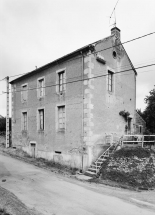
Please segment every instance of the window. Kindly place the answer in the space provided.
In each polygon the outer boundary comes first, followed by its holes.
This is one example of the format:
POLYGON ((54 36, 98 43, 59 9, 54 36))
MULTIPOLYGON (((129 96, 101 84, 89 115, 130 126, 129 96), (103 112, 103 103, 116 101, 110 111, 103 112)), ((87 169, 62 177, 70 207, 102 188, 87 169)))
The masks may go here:
POLYGON ((128 134, 131 134, 131 118, 128 118, 128 134))
POLYGON ((22 129, 23 131, 27 131, 27 112, 22 112, 22 129))
POLYGON ((113 73, 110 71, 108 71, 108 91, 112 92, 113 90, 113 73))
POLYGON ((58 129, 60 130, 64 130, 65 128, 65 106, 58 106, 58 129))
POLYGON ((60 95, 62 95, 66 90, 66 68, 62 68, 62 69, 56 71, 56 93, 60 95))
POLYGON ((28 86, 29 85, 25 84, 23 85, 22 86, 21 96, 22 98, 22 102, 27 101, 28 90, 28 86))
POLYGON ((44 109, 39 109, 38 112, 38 130, 44 130, 44 109))
POLYGON ((60 72, 58 73, 59 79, 59 92, 63 92, 65 89, 65 71, 60 72))
POLYGON ((140 124, 139 129, 139 133, 142 134, 142 126, 140 124))
POLYGON ((44 96, 45 88, 45 83, 44 78, 39 78, 38 81, 38 96, 39 98, 44 96))

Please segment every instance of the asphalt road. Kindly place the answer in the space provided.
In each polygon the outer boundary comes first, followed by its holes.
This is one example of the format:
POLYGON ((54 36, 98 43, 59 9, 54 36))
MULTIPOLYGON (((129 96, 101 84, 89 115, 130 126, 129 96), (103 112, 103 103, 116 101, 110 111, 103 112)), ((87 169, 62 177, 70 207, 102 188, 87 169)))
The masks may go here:
POLYGON ((126 201, 119 198, 102 193, 97 189, 84 183, 82 184, 75 180, 65 178, 56 174, 23 162, 0 154, 0 186, 5 188, 12 192, 24 203, 31 208, 35 208, 39 212, 44 215, 154 215, 155 211, 152 210, 147 207, 143 206, 142 207, 126 201), (6 179, 6 182, 2 182, 3 179, 6 179))

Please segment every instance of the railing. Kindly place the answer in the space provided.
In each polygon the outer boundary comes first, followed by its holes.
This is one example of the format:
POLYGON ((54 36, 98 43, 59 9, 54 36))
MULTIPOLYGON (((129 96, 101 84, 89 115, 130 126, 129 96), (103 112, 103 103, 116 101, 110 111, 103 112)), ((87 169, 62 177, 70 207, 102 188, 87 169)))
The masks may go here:
POLYGON ((101 159, 101 157, 105 157, 103 156, 108 155, 109 157, 109 151, 112 147, 116 146, 115 147, 114 151, 120 143, 120 141, 116 141, 118 142, 115 142, 106 149, 103 153, 103 155, 102 153, 96 161, 95 160, 96 168, 96 173, 98 173, 102 167, 102 165, 98 166, 100 167, 98 169, 97 162, 97 161, 101 159), (107 155, 107 153, 108 153, 108 154, 107 155))
POLYGON ((143 148, 145 146, 147 146, 145 145, 152 147, 150 146, 155 145, 155 135, 124 135, 122 139, 122 147, 126 146, 128 143, 128 146, 139 145, 143 148))

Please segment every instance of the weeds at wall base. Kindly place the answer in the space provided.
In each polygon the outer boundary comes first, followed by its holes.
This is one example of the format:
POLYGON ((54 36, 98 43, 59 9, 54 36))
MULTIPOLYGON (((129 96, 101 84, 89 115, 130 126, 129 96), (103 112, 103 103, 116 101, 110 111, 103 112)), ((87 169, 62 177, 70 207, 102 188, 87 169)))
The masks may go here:
POLYGON ((76 173, 79 169, 77 168, 72 167, 68 166, 58 163, 55 162, 51 160, 50 161, 43 158, 33 158, 28 154, 21 149, 12 148, 12 147, 6 149, 5 146, 4 142, 3 144, 0 144, 0 151, 2 151, 7 154, 8 154, 13 157, 18 158, 27 162, 34 164, 36 166, 46 168, 54 171, 60 173, 70 175, 75 175, 76 173))

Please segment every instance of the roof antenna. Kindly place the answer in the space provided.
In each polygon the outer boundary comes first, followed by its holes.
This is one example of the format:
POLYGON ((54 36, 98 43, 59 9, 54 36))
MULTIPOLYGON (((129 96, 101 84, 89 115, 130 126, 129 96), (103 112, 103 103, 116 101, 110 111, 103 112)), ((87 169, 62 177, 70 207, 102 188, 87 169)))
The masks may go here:
POLYGON ((117 5, 119 1, 120 0, 117 0, 117 2, 113 10, 109 20, 109 26, 117 27, 116 26, 116 14, 115 10, 117 5), (111 26, 110 23, 110 18, 111 20, 113 13, 114 15, 114 22, 111 26))

